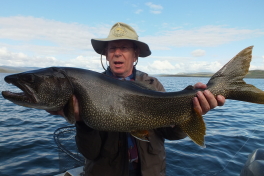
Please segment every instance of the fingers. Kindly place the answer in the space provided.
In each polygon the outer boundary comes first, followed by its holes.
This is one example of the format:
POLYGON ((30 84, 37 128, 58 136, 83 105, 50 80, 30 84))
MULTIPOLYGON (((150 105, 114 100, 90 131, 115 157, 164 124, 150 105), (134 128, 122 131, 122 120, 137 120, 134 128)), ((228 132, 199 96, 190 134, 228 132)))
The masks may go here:
POLYGON ((217 95, 216 100, 217 98, 218 106, 223 106, 225 102, 225 97, 221 95, 217 95))
POLYGON ((201 112, 199 113, 203 115, 205 114, 211 109, 215 108, 217 106, 217 102, 213 95, 207 90, 203 91, 205 92, 198 91, 197 93, 197 97, 194 98, 194 107, 199 111, 197 112, 201 112))
POLYGON ((218 103, 215 97, 209 90, 205 90, 203 93, 203 94, 205 98, 205 102, 207 99, 208 105, 209 103, 210 109, 216 108, 214 107, 218 106, 218 103))
MULTIPOLYGON (((79 115, 79 106, 78 101, 75 95, 73 95, 73 106, 74 116, 76 121, 82 121, 82 120, 79 115)), ((46 111, 49 113, 53 115, 60 115, 64 117, 65 116, 63 110, 58 110, 60 111, 46 111)))
POLYGON ((196 89, 203 89, 207 88, 207 85, 200 82, 197 83, 193 86, 195 90, 196 89))
POLYGON ((60 111, 46 111, 52 115, 59 115, 64 116, 64 114, 63 110, 58 110, 60 111))
POLYGON ((196 109, 200 115, 204 115, 202 111, 203 111, 200 105, 199 101, 197 97, 194 97, 193 100, 193 105, 194 109, 196 109))
POLYGON ((75 95, 73 95, 73 102, 74 110, 75 120, 77 121, 81 121, 82 120, 79 115, 79 106, 78 101, 75 95))
MULTIPOLYGON (((194 108, 196 108, 199 113, 203 115, 207 113, 210 110, 216 107, 217 106, 223 106, 225 102, 225 97, 224 97, 221 95, 216 96, 216 97, 208 90, 204 90, 203 92, 199 91, 197 93, 197 97, 195 97, 193 98, 193 102, 194 108)), ((200 82, 199 82, 194 85, 194 89, 206 89, 207 87, 207 85, 200 82)))
POLYGON ((198 111, 199 113, 203 115, 207 113, 210 110, 218 106, 218 101, 221 107, 224 103, 225 99, 223 96, 218 96, 218 100, 217 100, 211 92, 207 90, 203 91, 204 92, 198 91, 197 94, 197 98, 196 96, 193 100, 193 104, 194 106, 198 111))
POLYGON ((56 111, 46 111, 52 115, 58 115, 58 112, 56 111))
POLYGON ((63 111, 64 110, 59 110, 58 113, 58 115, 60 115, 64 117, 65 115, 63 111))

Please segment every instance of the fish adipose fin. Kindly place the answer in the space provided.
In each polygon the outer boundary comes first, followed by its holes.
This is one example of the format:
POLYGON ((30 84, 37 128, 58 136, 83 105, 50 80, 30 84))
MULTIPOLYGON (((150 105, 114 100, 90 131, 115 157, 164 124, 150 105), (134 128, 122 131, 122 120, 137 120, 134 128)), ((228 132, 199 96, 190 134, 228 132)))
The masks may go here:
POLYGON ((193 111, 194 111, 193 115, 189 118, 184 123, 180 124, 180 128, 188 135, 193 142, 202 147, 205 148, 204 139, 204 137, 206 133, 206 127, 202 116, 198 111, 198 110, 194 108, 193 111))
POLYGON ((130 134, 137 139, 142 140, 140 141, 150 142, 149 139, 149 131, 147 130, 139 130, 135 131, 131 131, 130 134))
POLYGON ((208 89, 209 90, 215 95, 223 95, 226 99, 230 99, 244 101, 253 103, 264 104, 264 91, 261 90, 252 85, 246 83, 243 79, 248 72, 250 64, 252 57, 252 52, 253 46, 251 46, 246 48, 240 52, 223 67, 217 72, 215 73, 209 81, 207 85, 208 89))

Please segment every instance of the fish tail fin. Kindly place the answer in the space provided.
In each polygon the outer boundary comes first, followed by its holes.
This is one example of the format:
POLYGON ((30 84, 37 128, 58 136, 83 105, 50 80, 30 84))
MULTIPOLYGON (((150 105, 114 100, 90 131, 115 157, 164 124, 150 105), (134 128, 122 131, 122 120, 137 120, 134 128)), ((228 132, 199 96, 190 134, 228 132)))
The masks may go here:
POLYGON ((206 133, 206 128, 205 123, 202 116, 196 108, 194 108, 194 112, 192 116, 186 121, 184 123, 180 124, 180 128, 188 135, 193 142, 202 147, 205 148, 204 139, 204 137, 206 133))
POLYGON ((253 46, 251 46, 244 49, 240 52, 225 65, 217 72, 212 76, 207 85, 209 91, 210 90, 215 96, 218 95, 223 95, 226 99, 230 99, 250 102, 255 103, 264 104, 264 91, 261 90, 252 85, 246 83, 243 79, 246 75, 248 72, 250 64, 252 57, 252 52, 253 46))

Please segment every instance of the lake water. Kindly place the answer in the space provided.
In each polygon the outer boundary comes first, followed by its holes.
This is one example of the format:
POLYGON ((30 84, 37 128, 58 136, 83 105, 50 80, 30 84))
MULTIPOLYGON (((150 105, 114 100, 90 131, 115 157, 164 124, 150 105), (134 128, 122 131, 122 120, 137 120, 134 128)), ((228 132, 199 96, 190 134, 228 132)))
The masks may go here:
MULTIPOLYGON (((167 176, 208 176, 212 175, 225 176, 235 176, 239 175, 242 168, 247 159, 248 155, 254 150, 258 148, 263 148, 264 140, 264 105, 255 104, 231 100, 227 100, 225 106, 216 108, 212 110, 204 116, 207 128, 205 140, 206 140, 206 148, 202 148, 193 143, 188 137, 182 140, 176 141, 166 141, 167 163, 167 176)), ((59 173, 58 154, 57 147, 53 139, 53 133, 57 128, 69 125, 61 116, 53 116, 42 110, 31 109, 16 105, 6 100, 0 94, 0 176, 7 176, 11 175, 18 176, 40 176, 53 175, 59 173)), ((183 89, 188 85, 192 85, 198 82, 207 83, 208 78, 200 78, 162 77, 157 78, 162 82, 167 91, 178 91, 183 89)), ((7 74, 0 73, 0 91, 5 90, 20 91, 13 86, 4 83, 3 79, 7 74)), ((264 91, 264 79, 245 79, 246 82, 252 84, 264 91)))

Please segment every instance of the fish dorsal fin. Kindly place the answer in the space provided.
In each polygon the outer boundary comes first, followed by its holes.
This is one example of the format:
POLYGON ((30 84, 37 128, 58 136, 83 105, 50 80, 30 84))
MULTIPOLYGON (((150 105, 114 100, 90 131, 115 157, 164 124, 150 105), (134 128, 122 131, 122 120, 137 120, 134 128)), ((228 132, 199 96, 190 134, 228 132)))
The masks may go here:
POLYGON ((64 107, 63 109, 64 115, 64 117, 67 121, 68 122, 72 124, 75 124, 76 120, 75 121, 74 111, 73 100, 73 96, 72 96, 64 107))
POLYGON ((190 137, 193 142, 202 147, 205 148, 204 139, 204 137, 206 133, 206 128, 202 115, 199 114, 198 109, 197 111, 194 107, 194 112, 192 116, 187 120, 184 123, 180 124, 180 128, 190 137))

